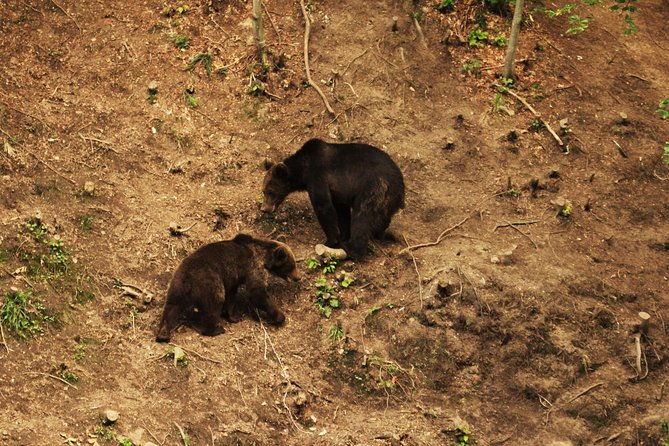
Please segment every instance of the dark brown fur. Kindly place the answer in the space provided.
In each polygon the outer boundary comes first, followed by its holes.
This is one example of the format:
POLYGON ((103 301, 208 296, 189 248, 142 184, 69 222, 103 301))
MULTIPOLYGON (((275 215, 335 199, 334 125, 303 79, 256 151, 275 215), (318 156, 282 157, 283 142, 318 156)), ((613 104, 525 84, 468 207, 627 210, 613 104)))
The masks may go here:
POLYGON ((232 322, 239 320, 239 311, 242 304, 238 295, 239 288, 243 286, 249 307, 259 310, 260 314, 270 323, 281 326, 286 317, 271 300, 266 290, 266 271, 273 275, 289 280, 300 280, 293 253, 287 245, 276 241, 255 238, 244 234, 238 234, 234 239, 204 245, 184 259, 175 272, 169 286, 163 313, 155 339, 160 342, 168 342, 172 332, 184 316, 191 316, 194 324, 203 335, 212 336, 225 332, 221 322, 221 316, 225 316, 232 322))
POLYGON ((332 247, 343 247, 351 257, 362 257, 366 252, 370 237, 380 237, 388 227, 392 217, 399 209, 404 207, 404 185, 402 173, 392 159, 380 149, 364 144, 332 144, 313 138, 294 154, 278 164, 268 164, 263 186, 264 197, 262 211, 274 212, 289 193, 296 191, 307 191, 319 222, 326 235, 325 245, 332 247))

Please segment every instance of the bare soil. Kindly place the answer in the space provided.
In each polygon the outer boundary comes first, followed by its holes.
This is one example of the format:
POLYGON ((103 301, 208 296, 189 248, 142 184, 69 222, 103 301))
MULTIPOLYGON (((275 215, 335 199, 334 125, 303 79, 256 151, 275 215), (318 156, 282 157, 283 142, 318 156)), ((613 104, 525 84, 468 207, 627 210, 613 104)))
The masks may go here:
MULTIPOLYGON (((265 33, 271 53, 266 74, 256 63, 250 24, 251 2, 197 0, 183 13, 164 1, 28 1, 5 2, 0 9, 0 132, 0 292, 29 291, 43 302, 53 319, 32 339, 22 340, 4 324, 0 360, 0 443, 8 445, 111 445, 126 437, 135 444, 194 445, 664 445, 669 439, 660 422, 669 419, 668 373, 669 169, 660 158, 669 127, 654 110, 668 93, 669 7, 666 1, 639 0, 635 21, 641 30, 627 38, 621 17, 601 7, 581 11, 590 21, 586 31, 568 36, 566 15, 553 19, 539 13, 526 20, 519 42, 516 93, 529 101, 566 143, 562 148, 522 104, 509 95, 495 96, 505 49, 489 45, 477 50, 461 43, 475 24, 475 6, 463 4, 443 15, 432 8, 436 2, 328 1, 310 3, 313 22, 310 49, 312 74, 337 113, 330 117, 314 89, 305 85, 303 50, 304 23, 299 3, 266 0, 265 33), (155 343, 154 334, 169 279, 180 260, 202 244, 231 237, 241 231, 278 238, 290 244, 300 259, 308 259, 324 237, 305 194, 292 195, 274 217, 260 215, 262 160, 286 157, 310 137, 375 144, 391 154, 405 174, 408 204, 390 226, 397 240, 376 242, 374 253, 361 263, 343 262, 327 280, 345 271, 356 279, 349 288, 337 288, 341 306, 325 319, 314 304, 319 270, 307 270, 299 285, 273 281, 269 288, 288 317, 285 327, 270 328, 249 316, 212 339, 182 326, 172 339, 184 351, 187 364, 169 358, 171 346, 155 343), (98 412, 107 408, 120 412, 112 427, 102 426, 98 412), (197 54, 210 54, 213 73, 207 74, 204 60, 185 70, 197 54), (462 65, 479 58, 482 73, 467 75, 462 65), (639 311, 651 315, 648 330, 639 332, 639 311), (170 222, 190 229, 178 237, 169 233, 170 222), (45 224, 38 241, 26 223, 45 224), (402 252, 406 245, 434 242, 442 234, 439 243, 402 252), (253 78, 266 82, 259 94, 253 95, 253 78), (176 48, 177 35, 189 38, 188 48, 176 48), (411 17, 418 12, 424 43, 411 17), (58 251, 67 255, 58 268, 58 251), (186 92, 198 100, 190 107, 186 92)), ((485 13, 491 35, 506 35, 511 19, 485 13)))

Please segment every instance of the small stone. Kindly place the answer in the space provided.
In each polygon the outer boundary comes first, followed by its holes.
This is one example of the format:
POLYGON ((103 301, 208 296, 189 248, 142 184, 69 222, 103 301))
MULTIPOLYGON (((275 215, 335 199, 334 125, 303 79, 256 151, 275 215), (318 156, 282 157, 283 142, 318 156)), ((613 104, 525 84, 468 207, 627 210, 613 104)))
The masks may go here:
POLYGON ((103 410, 99 414, 101 422, 106 425, 111 425, 115 423, 119 418, 120 415, 119 412, 108 408, 103 410))
POLYGON ((568 129, 569 127, 568 118, 563 118, 565 119, 560 120, 559 123, 561 129, 568 129))
POLYGON ((90 181, 86 181, 83 187, 83 191, 86 196, 93 196, 95 192, 96 186, 94 182, 90 181))
POLYGON ((157 81, 153 80, 149 83, 148 87, 148 91, 153 94, 157 93, 158 88, 158 84, 157 81))
POLYGON ((628 115, 624 112, 620 112, 619 115, 621 124, 625 125, 629 123, 628 119, 628 115))
POLYGON ((500 262, 500 260, 498 256, 491 256, 490 261, 491 263, 495 264, 499 264, 500 262))

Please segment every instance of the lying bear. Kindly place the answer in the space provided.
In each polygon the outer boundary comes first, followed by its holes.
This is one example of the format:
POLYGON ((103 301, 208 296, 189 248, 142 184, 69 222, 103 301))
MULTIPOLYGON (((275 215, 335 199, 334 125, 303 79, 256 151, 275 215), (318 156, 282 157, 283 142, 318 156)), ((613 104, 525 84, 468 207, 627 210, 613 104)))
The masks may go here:
POLYGON ((313 208, 326 237, 325 245, 334 248, 343 247, 352 258, 365 256, 370 237, 381 237, 389 225, 392 217, 399 209, 404 207, 404 183, 401 171, 389 155, 377 148, 364 144, 331 144, 318 139, 312 139, 305 143, 300 150, 278 164, 266 163, 266 173, 263 185, 264 196, 262 210, 266 212, 274 212, 289 193, 296 191, 307 191, 313 208))
POLYGON ((287 245, 273 240, 260 239, 244 234, 239 234, 234 239, 204 245, 184 259, 175 272, 169 286, 163 313, 156 335, 157 342, 169 342, 172 332, 184 317, 190 317, 193 324, 203 335, 214 336, 224 332, 220 317, 224 316, 231 322, 239 321, 239 310, 244 305, 259 311, 260 315, 273 325, 280 325, 285 321, 285 316, 270 299, 266 290, 267 273, 289 280, 298 281, 300 277, 292 251, 287 245), (237 293, 241 286, 245 287, 244 300, 237 293))

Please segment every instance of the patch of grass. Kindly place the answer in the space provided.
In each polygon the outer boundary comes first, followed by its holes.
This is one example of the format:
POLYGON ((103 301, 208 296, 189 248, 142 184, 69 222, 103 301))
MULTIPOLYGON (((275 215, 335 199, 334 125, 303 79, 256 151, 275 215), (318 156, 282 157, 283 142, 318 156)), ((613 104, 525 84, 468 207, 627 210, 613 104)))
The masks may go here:
POLYGON ((88 344, 83 340, 81 340, 75 344, 74 347, 73 357, 74 361, 78 363, 82 361, 86 356, 86 350, 87 352, 88 344))
POLYGON ((80 218, 79 223, 80 226, 82 230, 87 231, 91 231, 93 227, 93 222, 94 220, 92 216, 88 215, 85 215, 80 218))
POLYGON ((73 372, 69 370, 67 365, 63 363, 56 365, 52 366, 51 371, 53 375, 58 377, 71 384, 75 384, 79 381, 79 377, 73 372))
POLYGON ((173 33, 170 37, 176 48, 182 49, 186 49, 190 47, 190 42, 188 38, 184 36, 182 36, 177 33, 173 33))
MULTIPOLYGON (((669 141, 666 141, 664 146, 663 153, 662 157, 665 164, 669 165, 669 141)), ((0 262, 2 262, 2 253, 0 250, 0 262)))
POLYGON ((11 291, 4 294, 3 299, 2 306, 0 306, 0 322, 11 331, 21 338, 26 339, 38 333, 43 332, 43 324, 54 321, 53 317, 47 314, 46 308, 40 299, 33 296, 31 291, 11 291))
POLYGON ((334 344, 340 341, 344 336, 344 332, 341 326, 337 324, 338 325, 333 325, 329 330, 327 336, 333 344, 334 344))
POLYGON ((210 76, 213 70, 212 65, 212 56, 207 53, 200 53, 195 56, 190 62, 185 69, 185 71, 192 71, 198 63, 202 63, 203 68, 204 67, 207 74, 210 76))
POLYGON ((440 0, 434 8, 438 11, 442 13, 450 12, 450 11, 454 10, 455 6, 455 0, 440 0))

